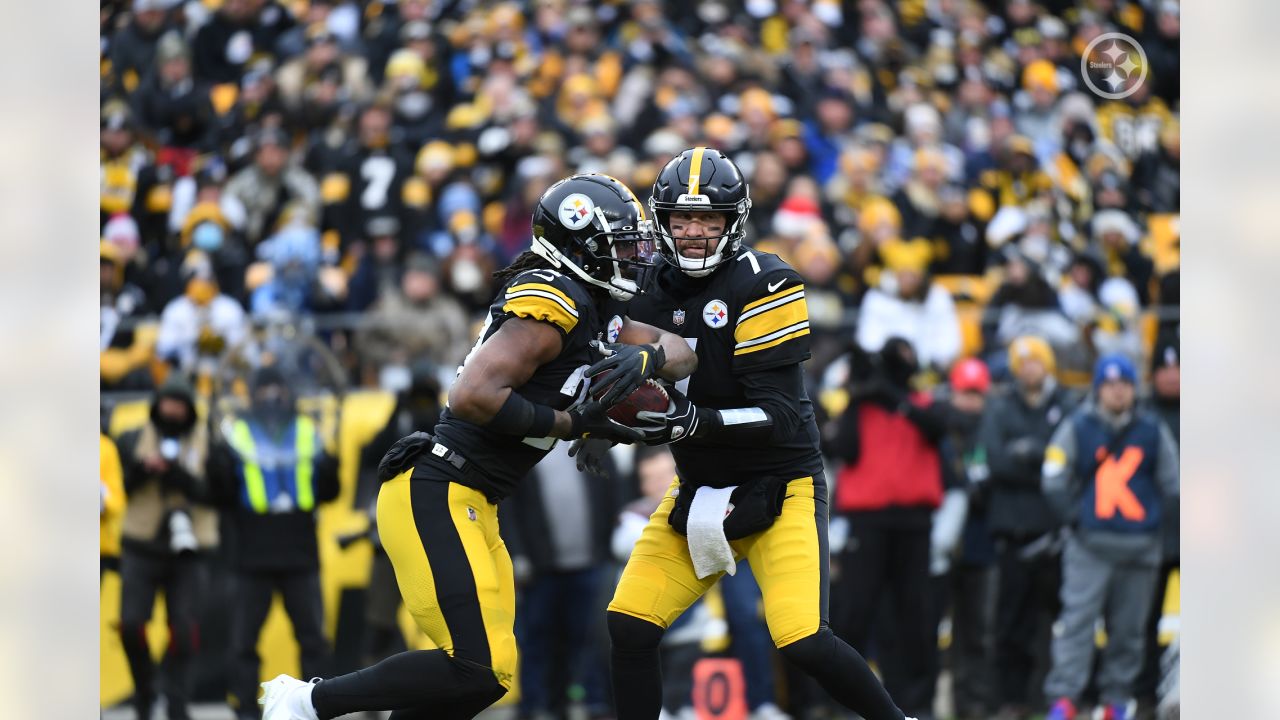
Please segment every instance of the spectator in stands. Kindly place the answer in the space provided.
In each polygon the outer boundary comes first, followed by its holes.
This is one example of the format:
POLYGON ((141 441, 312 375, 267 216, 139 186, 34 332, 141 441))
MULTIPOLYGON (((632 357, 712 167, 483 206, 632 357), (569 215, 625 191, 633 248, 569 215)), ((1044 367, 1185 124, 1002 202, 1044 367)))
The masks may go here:
POLYGON ((880 277, 880 286, 869 291, 863 300, 858 320, 857 343, 868 352, 879 351, 891 336, 903 337, 909 342, 921 366, 945 370, 960 352, 959 323, 951 296, 944 288, 930 281, 927 270, 931 254, 927 241, 918 239, 910 242, 895 241, 884 244, 879 251, 886 266, 880 277))
POLYGON ((429 359, 439 365, 449 367, 458 365, 468 349, 468 330, 464 313, 456 300, 442 292, 439 262, 424 253, 415 253, 408 259, 400 284, 399 292, 384 296, 369 312, 366 322, 357 334, 357 343, 367 367, 378 368, 392 361, 405 362, 411 358, 429 359))
POLYGON ((876 353, 855 352, 850 377, 848 407, 822 431, 827 455, 842 463, 833 491, 833 509, 847 520, 851 537, 839 559, 840 575, 833 582, 833 628, 850 646, 871 647, 872 627, 886 589, 893 607, 896 671, 885 676, 886 688, 905 712, 917 716, 932 712, 934 689, 932 668, 936 641, 929 590, 931 516, 944 497, 939 445, 946 426, 941 413, 926 394, 912 392, 908 383, 918 370, 914 349, 904 338, 890 337, 876 353))
POLYGON ((224 504, 234 506, 230 520, 236 534, 235 554, 236 586, 231 655, 231 689, 241 718, 256 718, 259 675, 258 637, 276 592, 280 593, 300 648, 302 673, 308 677, 321 676, 328 670, 330 647, 324 631, 324 611, 320 586, 315 514, 317 506, 338 497, 337 459, 329 454, 313 420, 298 411, 290 384, 279 369, 269 365, 254 372, 251 385, 251 404, 246 414, 232 422, 218 478, 224 504))
POLYGON ((368 251, 363 254, 351 280, 347 300, 348 309, 355 312, 364 312, 381 299, 398 291, 404 269, 404 261, 407 254, 405 244, 400 236, 400 222, 393 214, 372 217, 365 225, 365 235, 368 239, 368 251))
POLYGON ((124 281, 125 268, 122 253, 117 245, 104 240, 100 242, 100 368, 101 382, 104 389, 134 390, 151 388, 150 362, 152 358, 155 340, 153 331, 138 326, 145 313, 145 297, 139 288, 124 281))
POLYGON ((220 292, 208 256, 199 251, 191 251, 183 263, 181 274, 185 281, 185 292, 167 304, 161 314, 160 325, 156 342, 156 355, 185 373, 194 372, 201 360, 216 361, 228 348, 238 344, 248 333, 248 324, 243 307, 235 300, 220 292))
POLYGON ((983 321, 984 348, 988 348, 989 362, 998 363, 1003 352, 1015 338, 1026 335, 1033 335, 1045 340, 1056 350, 1068 352, 1079 343, 1080 331, 1061 311, 1056 290, 1045 278, 1040 266, 1014 244, 1006 242, 1003 253, 1005 272, 1004 280, 988 302, 983 321))
POLYGON ((192 76, 190 50, 182 35, 175 30, 167 33, 160 38, 155 52, 156 64, 144 78, 136 93, 132 96, 135 114, 139 122, 157 145, 205 151, 214 140, 216 128, 208 87, 192 76))
POLYGON ((133 0, 130 15, 130 22, 119 30, 110 45, 111 74, 114 86, 125 93, 131 93, 137 89, 141 81, 154 66, 157 45, 162 34, 169 29, 167 3, 162 0, 133 0))
POLYGON ((1167 426, 1135 405, 1137 374, 1134 364, 1122 354, 1101 357, 1095 369, 1092 401, 1075 411, 1054 433, 1043 460, 1043 490, 1059 520, 1071 526, 1063 554, 1062 610, 1052 645, 1053 664, 1045 682, 1045 694, 1054 701, 1046 720, 1074 720, 1092 668, 1097 620, 1105 618, 1108 640, 1101 654, 1097 680, 1101 703, 1109 717, 1125 720, 1133 716, 1134 682, 1144 662, 1144 630, 1156 590, 1163 543, 1161 531, 1163 505, 1179 496, 1178 447, 1167 426))
POLYGON ((133 705, 138 718, 150 718, 155 697, 154 666, 146 630, 159 589, 163 589, 170 636, 164 667, 164 690, 170 719, 187 718, 191 689, 190 669, 199 641, 198 619, 205 563, 220 541, 217 513, 210 503, 215 499, 215 487, 211 478, 209 437, 206 426, 198 416, 191 387, 175 371, 154 396, 147 424, 120 437, 118 445, 128 500, 122 525, 120 631, 134 686, 133 705))
POLYGON ((983 413, 978 439, 990 474, 986 516, 996 544, 999 579, 996 604, 996 675, 1000 680, 999 696, 1001 719, 1025 718, 1039 701, 1031 687, 1045 663, 1048 644, 1047 633, 1057 608, 1059 533, 1062 522, 1053 515, 1040 489, 1040 470, 1046 446, 1054 430, 1073 409, 1077 401, 1054 377, 1055 357, 1048 343, 1034 335, 1016 338, 1008 349, 1008 362, 1014 385, 990 398, 983 413))
POLYGON ((1150 286, 1154 271, 1154 264, 1139 247, 1140 229, 1127 212, 1113 209, 1097 213, 1092 220, 1093 242, 1105 259, 1108 275, 1126 277, 1137 292, 1141 303, 1144 307, 1150 302, 1150 286))
POLYGON ((245 209, 245 235, 251 249, 273 233, 279 218, 286 206, 296 203, 298 210, 313 219, 319 217, 319 190, 315 180, 304 170, 291 164, 289 159, 290 143, 286 134, 279 130, 263 130, 254 139, 254 160, 252 165, 235 174, 225 187, 225 193, 238 200, 245 209))
POLYGON ((238 81, 247 65, 258 55, 273 53, 277 38, 294 25, 293 15, 275 3, 258 0, 226 0, 210 20, 202 26, 195 36, 194 47, 196 74, 200 79, 213 83, 232 83, 238 81))

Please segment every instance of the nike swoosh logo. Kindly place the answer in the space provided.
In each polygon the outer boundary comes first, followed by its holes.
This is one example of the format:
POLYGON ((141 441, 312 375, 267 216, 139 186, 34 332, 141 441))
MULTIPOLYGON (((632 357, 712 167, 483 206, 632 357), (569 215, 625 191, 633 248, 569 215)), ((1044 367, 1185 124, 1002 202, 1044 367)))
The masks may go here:
POLYGON ((785 278, 774 283, 767 284, 767 289, 769 293, 773 293, 786 282, 785 278))
POLYGON ((542 279, 548 282, 554 282, 555 276, 551 274, 544 274, 540 272, 530 272, 531 276, 532 275, 542 279))

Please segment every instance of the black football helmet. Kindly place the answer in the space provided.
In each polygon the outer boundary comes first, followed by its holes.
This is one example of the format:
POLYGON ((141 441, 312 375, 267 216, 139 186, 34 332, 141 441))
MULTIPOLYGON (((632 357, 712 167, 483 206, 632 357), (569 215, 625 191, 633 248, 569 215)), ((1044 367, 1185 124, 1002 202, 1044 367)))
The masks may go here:
POLYGON ((723 153, 713 148, 696 147, 685 150, 674 158, 660 171, 654 184, 649 202, 658 235, 658 255, 691 276, 701 277, 709 274, 720 264, 735 256, 744 239, 746 222, 751 206, 748 184, 738 167, 723 153), (726 219, 724 234, 707 238, 708 250, 702 258, 689 258, 681 255, 670 228, 671 214, 676 211, 725 213, 726 219))
POLYGON ((589 173, 574 175, 555 183, 543 194, 533 212, 531 250, 546 260, 554 267, 565 271, 592 285, 607 290, 616 300, 628 300, 639 292, 653 263, 653 238, 651 221, 646 217, 643 206, 627 186, 609 175, 589 173))

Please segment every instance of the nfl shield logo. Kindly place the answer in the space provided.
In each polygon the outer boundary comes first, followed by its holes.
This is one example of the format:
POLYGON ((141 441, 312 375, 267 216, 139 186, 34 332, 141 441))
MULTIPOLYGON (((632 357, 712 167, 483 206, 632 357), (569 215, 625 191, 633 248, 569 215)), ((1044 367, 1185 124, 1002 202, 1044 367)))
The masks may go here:
POLYGON ((681 326, 685 323, 686 312, 682 309, 678 309, 673 312, 672 321, 675 326, 681 326))

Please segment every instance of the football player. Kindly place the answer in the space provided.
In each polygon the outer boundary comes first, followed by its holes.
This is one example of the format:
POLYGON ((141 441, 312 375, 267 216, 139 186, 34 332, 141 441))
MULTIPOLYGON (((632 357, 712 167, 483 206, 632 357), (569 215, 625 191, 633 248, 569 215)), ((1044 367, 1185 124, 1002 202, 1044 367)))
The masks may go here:
POLYGON ((498 529, 497 505, 559 439, 588 437, 621 442, 639 441, 641 433, 608 419, 605 405, 587 397, 589 367, 601 357, 598 333, 614 351, 608 364, 616 376, 678 380, 693 371, 697 358, 681 337, 617 318, 605 323, 598 308, 606 299, 627 300, 637 292, 643 271, 651 265, 652 238, 643 207, 627 186, 605 175, 586 174, 563 179, 545 192, 533 213, 532 248, 496 276, 503 283, 475 346, 466 358, 433 434, 415 433, 398 441, 380 461, 377 523, 382 543, 392 562, 406 607, 439 650, 402 652, 364 670, 309 685, 284 674, 264 684, 264 720, 327 719, 358 711, 393 710, 391 718, 469 719, 504 695, 511 687, 516 666, 514 577, 511 561, 498 529), (620 351, 618 343, 648 343, 634 350, 620 351))
POLYGON ((769 633, 781 652, 819 681, 835 700, 871 720, 903 720, 903 716, 859 653, 834 635, 828 626, 828 496, 813 411, 804 386, 801 363, 809 357, 809 327, 803 282, 797 272, 776 256, 743 246, 743 235, 751 205, 746 179, 728 157, 713 148, 698 147, 682 151, 659 172, 651 198, 660 259, 650 289, 630 300, 627 317, 682 336, 699 356, 696 372, 670 389, 671 405, 667 414, 640 412, 637 417, 654 425, 646 430, 646 444, 670 444, 679 473, 634 548, 607 612, 612 646, 612 675, 619 720, 656 720, 661 710, 661 678, 658 647, 666 628, 741 558, 746 558, 760 586, 769 633), (720 516, 728 545, 718 571, 703 571, 682 531, 691 525, 702 490, 734 488, 720 516))

